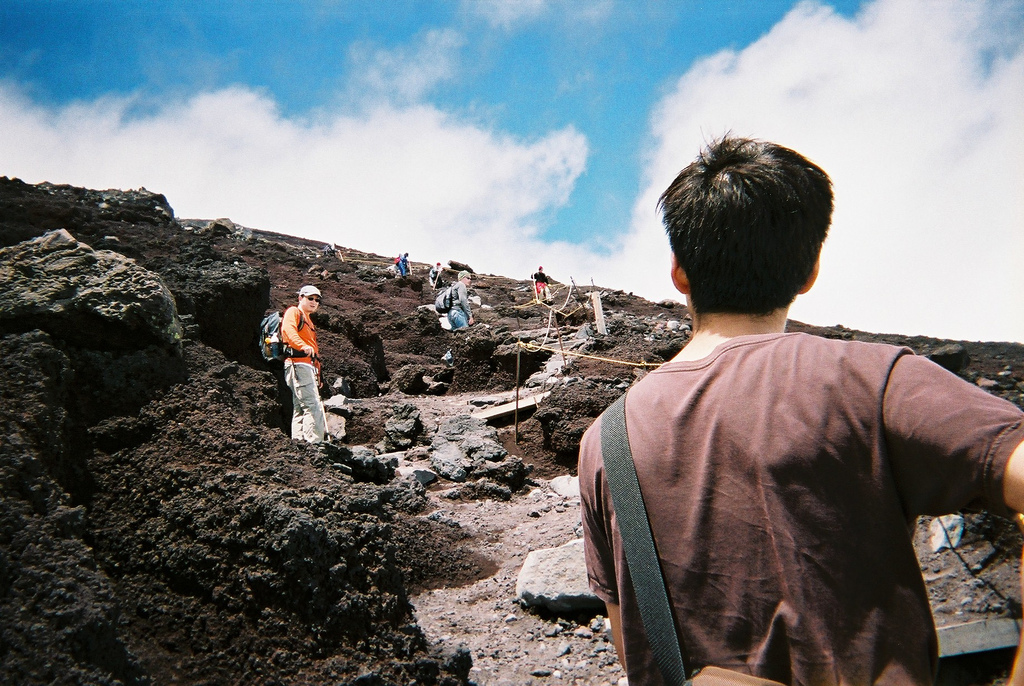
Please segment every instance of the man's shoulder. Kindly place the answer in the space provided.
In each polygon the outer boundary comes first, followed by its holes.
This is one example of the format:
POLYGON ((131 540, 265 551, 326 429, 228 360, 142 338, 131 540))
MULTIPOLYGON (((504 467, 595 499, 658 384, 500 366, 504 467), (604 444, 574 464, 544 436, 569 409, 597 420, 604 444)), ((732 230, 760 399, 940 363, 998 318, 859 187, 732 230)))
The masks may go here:
POLYGON ((867 364, 880 363, 885 364, 905 354, 913 354, 909 348, 888 344, 845 339, 831 338, 798 332, 770 335, 740 337, 723 345, 708 358, 714 363, 728 363, 739 357, 751 356, 762 357, 768 360, 779 359, 782 364, 815 366, 824 359, 843 360, 867 364))
POLYGON ((308 324, 311 327, 313 327, 312 321, 297 305, 292 305, 286 309, 283 315, 283 321, 291 322, 298 326, 301 324, 304 326, 308 324))
POLYGON ((830 338, 804 333, 785 334, 783 344, 792 346, 796 355, 794 359, 799 363, 805 360, 810 367, 827 363, 834 365, 867 368, 873 368, 886 373, 899 358, 907 355, 914 356, 913 351, 908 347, 876 342, 830 338))
POLYGON ((823 386, 845 386, 850 383, 884 386, 894 365, 901 356, 914 354, 908 348, 869 342, 829 339, 804 333, 780 334, 740 337, 721 345, 706 357, 696 361, 672 360, 647 375, 630 389, 630 404, 664 404, 667 398, 694 392, 733 395, 737 382, 747 388, 766 383, 774 385, 782 377, 807 390, 823 386), (727 391, 719 384, 723 378, 727 383, 727 391))

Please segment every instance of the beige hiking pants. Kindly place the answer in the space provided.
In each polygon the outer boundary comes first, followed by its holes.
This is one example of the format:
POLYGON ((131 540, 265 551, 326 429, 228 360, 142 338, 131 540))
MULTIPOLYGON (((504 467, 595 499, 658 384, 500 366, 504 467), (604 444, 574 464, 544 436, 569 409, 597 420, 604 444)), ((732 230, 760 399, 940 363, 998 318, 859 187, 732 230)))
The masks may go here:
POLYGON ((285 380, 293 396, 293 411, 291 429, 292 439, 301 439, 313 443, 323 442, 326 431, 326 420, 324 408, 318 390, 315 370, 310 364, 285 362, 285 380))

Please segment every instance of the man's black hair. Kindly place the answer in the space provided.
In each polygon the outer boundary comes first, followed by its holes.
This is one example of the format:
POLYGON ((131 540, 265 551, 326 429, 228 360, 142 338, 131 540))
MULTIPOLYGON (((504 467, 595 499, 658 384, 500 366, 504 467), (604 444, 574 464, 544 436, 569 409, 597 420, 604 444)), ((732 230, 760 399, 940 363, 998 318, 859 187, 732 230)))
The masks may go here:
POLYGON ((658 201, 676 261, 686 274, 691 285, 690 304, 698 313, 737 313, 762 315, 791 304, 811 275, 830 225, 833 203, 831 183, 827 173, 798 153, 774 143, 728 136, 709 144, 694 162, 682 170, 658 201))

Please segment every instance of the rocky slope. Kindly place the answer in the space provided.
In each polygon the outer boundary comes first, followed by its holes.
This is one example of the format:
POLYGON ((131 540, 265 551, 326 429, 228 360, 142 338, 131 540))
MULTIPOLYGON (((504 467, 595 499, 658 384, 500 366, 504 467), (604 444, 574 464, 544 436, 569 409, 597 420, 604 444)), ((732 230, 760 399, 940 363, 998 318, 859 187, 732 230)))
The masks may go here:
MULTIPOLYGON (((602 290, 608 334, 596 336, 588 295, 555 283, 557 311, 530 303, 529 282, 481 274, 474 281, 479 326, 457 334, 444 331, 427 304, 434 300, 421 263, 408 278, 396 278, 383 257, 346 249, 325 255, 316 243, 239 227, 228 220, 178 220, 164 197, 147 191, 96 191, 0 178, 0 657, 0 679, 6 683, 516 683, 551 680, 609 684, 620 675, 595 613, 553 615, 519 607, 511 587, 526 551, 563 544, 577 534, 576 502, 550 494, 545 480, 574 471, 579 437, 595 416, 647 368, 671 357, 687 342, 685 307, 602 290), (302 283, 316 283, 325 295, 317 323, 336 444, 318 448, 290 441, 284 429, 291 407, 279 371, 257 356, 256 327, 267 308, 287 306, 302 283), (510 398, 518 377, 523 397, 550 391, 537 410, 484 424, 467 416, 474 408, 510 398), (427 472, 443 477, 424 487, 427 472)), ((929 521, 919 522, 919 548, 940 625, 980 617, 1021 616, 1016 574, 1021 538, 1006 521, 970 514, 958 550, 929 548, 929 521)), ((791 329, 829 336, 909 344, 982 387, 1024 407, 1024 345, 954 342, 809 327, 793 322, 791 329)), ((1002 652, 958 682, 997 683, 1007 658, 1002 652)))

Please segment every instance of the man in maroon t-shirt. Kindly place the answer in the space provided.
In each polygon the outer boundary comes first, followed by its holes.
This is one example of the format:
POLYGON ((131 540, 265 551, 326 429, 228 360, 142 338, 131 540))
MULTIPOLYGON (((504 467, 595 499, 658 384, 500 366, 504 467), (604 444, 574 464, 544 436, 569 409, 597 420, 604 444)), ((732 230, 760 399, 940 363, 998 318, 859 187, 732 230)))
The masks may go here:
MULTIPOLYGON (((931 684, 937 668, 938 648, 928 600, 907 527, 918 514, 949 514, 977 500, 999 515, 1024 510, 1024 416, 1018 408, 975 387, 904 348, 784 333, 788 311, 795 297, 813 287, 832 212, 831 182, 825 172, 796 152, 770 143, 727 137, 711 144, 669 187, 659 200, 672 248, 671 278, 687 299, 693 321, 693 338, 674 359, 645 377, 628 392, 625 409, 629 438, 687 668, 713 665, 794 684, 931 684)), ((662 684, 639 614, 602 461, 599 419, 582 439, 579 470, 586 558, 591 589, 606 602, 618 653, 632 684, 662 684)), ((1024 671, 1017 664, 1011 682, 1024 684, 1024 671)))

